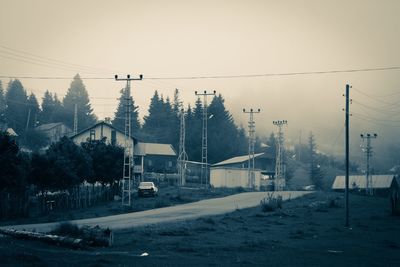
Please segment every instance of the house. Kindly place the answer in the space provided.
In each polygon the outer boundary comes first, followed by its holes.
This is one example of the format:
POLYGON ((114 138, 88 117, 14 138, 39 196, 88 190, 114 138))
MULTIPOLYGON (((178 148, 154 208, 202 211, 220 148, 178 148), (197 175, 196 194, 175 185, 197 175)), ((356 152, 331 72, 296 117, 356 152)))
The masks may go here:
POLYGON ((273 157, 266 153, 258 153, 254 155, 254 168, 249 177, 248 166, 249 156, 247 155, 234 157, 212 165, 210 169, 210 184, 215 187, 224 187, 229 188, 240 187, 258 190, 262 187, 262 180, 266 178, 273 179, 274 177, 274 170, 273 157))
MULTIPOLYGON (((105 140, 106 144, 116 145, 119 146, 124 147, 125 143, 125 134, 121 131, 110 124, 102 121, 93 125, 70 137, 72 141, 79 145, 85 142, 97 140, 105 140)), ((138 143, 138 139, 132 136, 128 141, 130 146, 132 147, 138 143)), ((133 155, 135 151, 131 151, 131 155, 133 155)))
MULTIPOLYGON (((140 142, 136 137, 132 136, 128 139, 128 144, 134 149, 129 152, 132 157, 133 155, 134 167, 133 171, 137 179, 142 180, 146 173, 160 173, 164 174, 169 173, 176 173, 176 168, 177 154, 171 144, 164 144, 140 142)), ((110 124, 106 122, 102 121, 70 137, 73 142, 79 145, 84 142, 92 140, 105 140, 105 144, 109 144, 124 147, 125 145, 125 134, 121 131, 110 124)))
MULTIPOLYGON (((372 175, 371 177, 373 193, 379 195, 388 196, 392 183, 395 178, 395 175, 372 175)), ((367 181, 365 175, 349 175, 349 190, 358 191, 367 190, 367 181)), ((345 176, 336 176, 332 186, 332 190, 345 190, 345 176)))
POLYGON ((55 143, 59 141, 62 137, 71 135, 72 134, 72 130, 62 122, 57 122, 59 123, 53 123, 43 124, 35 128, 36 131, 41 132, 49 139, 49 143, 55 143))
MULTIPOLYGON (((141 166, 140 172, 169 173, 176 173, 177 167, 176 165, 177 161, 177 154, 171 144, 147 143, 138 142, 135 146, 135 168, 141 166)), ((135 169, 138 171, 140 169, 135 169)))

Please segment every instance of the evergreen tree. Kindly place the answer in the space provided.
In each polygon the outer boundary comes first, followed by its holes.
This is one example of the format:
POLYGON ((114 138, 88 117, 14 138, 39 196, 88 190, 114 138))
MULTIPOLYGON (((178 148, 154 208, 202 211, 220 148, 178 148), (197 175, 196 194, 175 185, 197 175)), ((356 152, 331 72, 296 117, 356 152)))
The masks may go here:
POLYGON ((92 125, 96 122, 96 118, 94 114, 90 104, 89 97, 84 84, 78 73, 73 79, 69 88, 66 95, 63 100, 63 104, 65 111, 65 116, 64 121, 72 130, 73 126, 74 118, 75 104, 77 105, 78 121, 78 131, 86 128, 92 125))
POLYGON ((162 138, 160 138, 164 135, 163 130, 163 126, 165 122, 163 120, 164 105, 162 97, 160 98, 157 91, 155 91, 150 103, 148 111, 148 115, 144 117, 143 131, 146 137, 146 140, 152 142, 161 142, 162 138))
POLYGON ((32 93, 31 93, 28 98, 28 113, 30 110, 29 123, 28 127, 30 128, 34 128, 37 124, 40 114, 40 109, 36 96, 32 93))
POLYGON ((190 160, 200 162, 201 160, 202 128, 202 119, 203 107, 200 98, 197 98, 193 112, 189 105, 188 110, 188 116, 186 124, 186 151, 190 160))
POLYGON ((39 118, 39 123, 42 124, 61 122, 63 122, 65 112, 61 102, 58 98, 56 94, 54 94, 54 95, 47 90, 44 95, 42 99, 42 106, 41 104, 42 109, 39 118))
POLYGON ((221 94, 214 97, 209 107, 208 112, 209 116, 208 127, 208 161, 211 163, 215 163, 237 155, 241 152, 238 145, 239 139, 239 133, 238 129, 235 124, 231 115, 226 109, 224 104, 224 100, 221 94))
POLYGON ((6 104, 5 93, 2 84, 1 79, 0 82, 0 122, 6 122, 5 111, 6 113, 6 104))
POLYGON ((316 149, 317 147, 314 136, 311 131, 310 133, 308 143, 309 149, 308 153, 309 163, 309 171, 310 179, 314 184, 317 189, 322 189, 323 187, 323 173, 321 169, 321 167, 318 163, 317 158, 317 154, 316 149))
MULTIPOLYGON (((112 122, 112 125, 118 129, 119 129, 124 132, 125 128, 126 104, 128 96, 128 92, 127 88, 124 88, 120 90, 121 95, 119 99, 119 102, 115 116, 112 122)), ((135 106, 135 103, 133 98, 132 97, 131 108, 131 123, 132 135, 137 136, 139 132, 140 134, 140 124, 139 119, 138 106, 135 106)))
POLYGON ((25 130, 27 120, 28 116, 28 99, 27 94, 20 81, 18 80, 13 80, 9 83, 6 95, 6 102, 7 106, 6 111, 6 116, 9 127, 11 127, 15 130, 17 134, 21 135, 25 130))

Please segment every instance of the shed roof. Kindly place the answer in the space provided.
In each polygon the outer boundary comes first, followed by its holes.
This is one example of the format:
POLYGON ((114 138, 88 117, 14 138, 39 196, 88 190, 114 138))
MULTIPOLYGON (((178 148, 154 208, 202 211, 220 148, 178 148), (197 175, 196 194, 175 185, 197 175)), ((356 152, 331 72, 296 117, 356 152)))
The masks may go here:
POLYGON ((49 130, 53 128, 63 124, 62 122, 56 122, 58 123, 53 123, 43 124, 35 128, 36 130, 43 131, 49 130))
MULTIPOLYGON (((390 188, 392 182, 394 178, 394 175, 372 175, 372 188, 377 189, 381 189, 390 188)), ((349 188, 352 189, 358 188, 363 189, 367 188, 366 187, 366 176, 364 175, 352 175, 350 176, 349 177, 349 188)), ((332 189, 345 189, 345 176, 336 176, 336 177, 332 186, 332 189)))
MULTIPOLYGON (((248 161, 249 157, 249 155, 243 155, 245 156, 240 156, 234 157, 218 163, 211 165, 214 167, 219 166, 232 164, 245 162, 248 161)), ((265 153, 256 153, 258 154, 254 154, 254 158, 259 157, 265 153)))
POLYGON ((171 144, 148 143, 145 143, 139 142, 135 147, 135 154, 143 156, 148 155, 155 155, 172 156, 176 156, 176 153, 171 144))

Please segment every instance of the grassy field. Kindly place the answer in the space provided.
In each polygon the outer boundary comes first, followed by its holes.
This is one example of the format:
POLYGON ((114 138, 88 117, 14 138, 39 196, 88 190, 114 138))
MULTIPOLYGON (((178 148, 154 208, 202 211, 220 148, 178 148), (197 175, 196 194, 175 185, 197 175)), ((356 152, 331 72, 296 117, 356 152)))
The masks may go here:
POLYGON ((86 266, 292 266, 400 266, 400 218, 391 216, 387 198, 382 198, 351 195, 351 228, 344 228, 344 214, 342 194, 330 193, 316 193, 302 198, 283 203, 283 209, 271 212, 262 212, 260 207, 235 211, 229 214, 176 223, 143 227, 115 233, 115 246, 108 248, 89 248, 77 250, 52 246, 38 242, 17 240, 6 237, 0 238, 0 256, 2 265, 17 266, 69 266, 73 265, 86 266), (146 252, 149 256, 139 256, 146 252))

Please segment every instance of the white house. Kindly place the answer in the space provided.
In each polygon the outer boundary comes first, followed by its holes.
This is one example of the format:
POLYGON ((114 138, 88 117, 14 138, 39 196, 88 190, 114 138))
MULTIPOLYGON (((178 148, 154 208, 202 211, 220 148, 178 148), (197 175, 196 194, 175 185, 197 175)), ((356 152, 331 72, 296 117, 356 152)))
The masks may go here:
MULTIPOLYGON (((105 140, 105 144, 117 145, 123 147, 125 146, 125 137, 124 133, 111 125, 103 121, 102 121, 90 127, 89 127, 74 135, 70 138, 78 145, 84 142, 92 140, 105 140)), ((128 144, 133 148, 133 145, 138 143, 137 139, 132 136, 128 139, 128 144)), ((132 148, 131 154, 133 157, 134 152, 132 148)))
MULTIPOLYGON (((148 143, 140 142, 132 135, 128 140, 128 145, 132 147, 130 153, 134 160, 134 170, 135 176, 143 177, 144 173, 152 172, 159 173, 176 173, 176 164, 177 154, 171 144, 148 143)), ((104 140, 106 144, 116 145, 123 147, 125 146, 125 134, 121 131, 110 124, 102 121, 86 129, 75 135, 71 136, 72 141, 78 145, 91 140, 104 140)))

